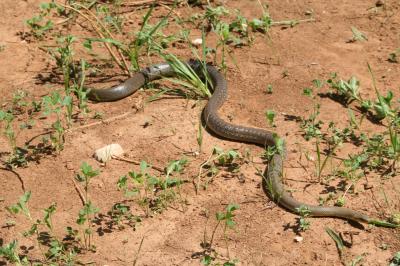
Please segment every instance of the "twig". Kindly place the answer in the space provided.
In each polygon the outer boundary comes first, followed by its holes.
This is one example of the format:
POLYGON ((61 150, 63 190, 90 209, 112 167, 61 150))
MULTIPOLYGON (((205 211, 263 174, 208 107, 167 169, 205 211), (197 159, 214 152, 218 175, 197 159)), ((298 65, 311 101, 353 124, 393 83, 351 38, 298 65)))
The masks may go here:
POLYGON ((133 262, 133 266, 136 266, 137 262, 139 258, 139 256, 144 240, 145 237, 142 237, 142 239, 139 245, 135 258, 133 262))
POLYGON ((290 26, 305 22, 315 22, 315 19, 313 18, 308 18, 310 19, 294 20, 278 21, 273 21, 271 24, 271 26, 281 26, 283 25, 290 26))
POLYGON ((120 4, 123 6, 135 6, 148 5, 155 4, 153 5, 168 4, 174 4, 175 1, 168 1, 150 0, 140 0, 142 1, 129 2, 120 4))
POLYGON ((77 192, 80 198, 83 205, 86 205, 86 200, 81 190, 75 181, 73 177, 71 177, 71 179, 74 185, 75 189, 77 192))
POLYGON ((158 3, 159 5, 165 8, 176 15, 180 20, 181 18, 181 17, 179 13, 178 13, 172 8, 165 4, 159 3, 158 3))
MULTIPOLYGON (((136 165, 140 165, 141 163, 139 161, 133 160, 118 156, 114 155, 112 155, 112 158, 118 160, 126 162, 132 163, 136 165)), ((150 167, 155 170, 159 171, 159 172, 163 173, 165 172, 163 168, 151 165, 150 167)))
POLYGON ((21 184, 21 189, 22 187, 23 192, 25 192, 25 187, 24 182, 22 178, 18 173, 13 170, 6 167, 0 167, 0 170, 8 171, 14 173, 12 174, 16 175, 19 180, 21 184))
POLYGON ((105 124, 118 120, 124 118, 133 113, 133 111, 130 111, 123 114, 116 116, 103 120, 88 124, 77 127, 71 128, 66 130, 66 134, 67 133, 83 129, 96 126, 98 125, 105 124))

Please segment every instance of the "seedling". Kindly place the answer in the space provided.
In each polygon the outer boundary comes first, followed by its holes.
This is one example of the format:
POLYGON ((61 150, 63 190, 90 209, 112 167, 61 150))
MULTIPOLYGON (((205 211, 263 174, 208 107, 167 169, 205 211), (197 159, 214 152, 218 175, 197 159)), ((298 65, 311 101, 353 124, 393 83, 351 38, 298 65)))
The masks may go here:
POLYGON ((351 29, 353 35, 351 40, 349 40, 349 42, 362 41, 368 41, 368 39, 366 35, 358 30, 357 28, 352 26, 351 29))
POLYGON ((29 265, 28 259, 25 256, 21 259, 18 253, 18 242, 17 240, 13 240, 13 241, 6 245, 0 247, 0 257, 2 257, 6 259, 9 263, 13 263, 18 266, 22 266, 29 265))
POLYGON ((133 229, 135 229, 136 224, 140 222, 141 222, 141 218, 132 214, 129 206, 122 203, 115 203, 109 213, 113 223, 117 225, 119 229, 124 229, 125 225, 125 224, 129 226, 133 229))
MULTIPOLYGON (((49 95, 42 98, 42 103, 44 110, 43 115, 48 116, 52 114, 56 114, 56 121, 51 124, 51 126, 54 131, 50 137, 52 144, 53 148, 58 152, 59 152, 64 148, 64 144, 65 140, 64 138, 65 130, 67 126, 68 122, 66 122, 63 117, 62 111, 66 105, 66 109, 69 109, 72 103, 72 98, 69 96, 62 97, 58 91, 54 91, 49 95)), ((68 111, 65 119, 68 121, 68 111)))
POLYGON ((29 19, 25 21, 25 22, 31 29, 34 36, 38 38, 42 38, 46 32, 52 29, 54 25, 53 21, 49 19, 47 20, 45 19, 48 15, 53 9, 57 9, 57 12, 61 13, 63 11, 61 8, 57 7, 57 4, 53 2, 49 2, 51 3, 41 3, 39 7, 40 7, 40 14, 29 19))
POLYGON ((299 230, 304 232, 305 231, 309 229, 311 224, 309 220, 306 218, 310 215, 311 211, 307 206, 303 206, 303 205, 296 209, 296 210, 300 216, 300 217, 298 220, 298 226, 299 230))
POLYGON ((273 92, 273 86, 270 84, 268 84, 266 89, 266 93, 268 94, 272 94, 273 92))
POLYGON ((140 164, 140 172, 131 171, 126 175, 120 177, 117 183, 118 188, 124 191, 125 197, 135 197, 138 203, 144 210, 146 216, 150 216, 151 212, 160 212, 168 207, 169 203, 175 199, 175 193, 172 188, 180 185, 184 182, 178 178, 170 177, 174 174, 180 173, 188 161, 184 157, 183 159, 171 161, 165 169, 165 177, 162 176, 158 177, 149 173, 150 167, 144 160, 140 164))
MULTIPOLYGON (((239 205, 235 204, 229 204, 226 208, 225 212, 217 212, 216 215, 217 224, 215 226, 212 232, 211 238, 209 242, 206 239, 206 231, 204 234, 204 239, 201 245, 204 249, 202 253, 201 263, 204 265, 211 265, 212 261, 216 259, 218 255, 216 251, 213 248, 213 244, 216 231, 220 226, 223 222, 223 238, 224 238, 227 250, 227 256, 229 259, 229 251, 227 235, 227 229, 234 229, 236 224, 233 219, 235 216, 234 211, 239 210, 239 205)), ((236 259, 230 260, 230 258, 228 262, 227 260, 223 265, 236 265, 237 261, 236 259)))
POLYGON ((239 164, 235 163, 236 160, 240 158, 240 154, 236 151, 231 149, 226 151, 218 147, 214 147, 212 153, 205 162, 202 163, 199 168, 199 172, 197 176, 196 191, 198 192, 201 186, 200 182, 202 177, 205 176, 207 177, 205 182, 202 186, 206 190, 209 183, 220 172, 220 168, 223 167, 227 168, 227 170, 233 173, 238 172, 240 168, 239 164))
POLYGON ((389 266, 399 266, 400 264, 400 252, 396 252, 390 262, 389 266))
MULTIPOLYGON (((56 204, 52 203, 48 208, 44 209, 44 215, 42 219, 33 219, 28 207, 28 202, 31 196, 31 192, 29 191, 22 196, 20 198, 17 204, 12 205, 6 208, 10 213, 14 215, 22 213, 28 218, 31 223, 30 229, 22 233, 24 237, 29 237, 34 235, 39 249, 43 256, 45 261, 50 263, 55 262, 72 262, 75 253, 73 250, 69 251, 67 246, 54 235, 52 217, 56 210, 56 204), (43 251, 42 247, 48 247, 47 253, 43 251), (42 238, 44 233, 48 235, 47 239, 42 238), (44 232, 39 228, 44 228, 50 232, 44 232)), ((15 262, 19 265, 26 265, 27 257, 25 257, 21 260, 18 261, 16 257, 12 257, 12 253, 16 254, 16 241, 13 241, 10 245, 6 246, 4 250, 0 249, 0 255, 2 255, 2 251, 6 252, 6 256, 10 260, 15 262)))
POLYGON ((399 62, 400 48, 397 49, 393 52, 389 54, 388 59, 389 62, 393 63, 397 63, 399 62))
POLYGON ((16 135, 13 128, 13 122, 15 118, 13 114, 2 110, 0 110, 0 121, 4 121, 5 123, 5 128, 3 132, 4 135, 7 139, 12 150, 12 153, 16 153, 17 148, 16 143, 16 135))
POLYGON ((85 225, 83 232, 84 243, 84 247, 86 250, 95 251, 96 247, 92 243, 92 217, 100 210, 94 206, 92 202, 90 201, 88 193, 90 180, 98 175, 99 175, 99 170, 94 170, 90 165, 85 162, 83 162, 80 168, 82 174, 78 174, 76 177, 77 180, 84 183, 85 198, 85 203, 83 207, 79 212, 78 217, 76 221, 78 225, 85 225))
POLYGON ((269 125, 273 127, 277 126, 274 123, 275 115, 275 111, 271 110, 266 110, 265 113, 265 115, 269 125))

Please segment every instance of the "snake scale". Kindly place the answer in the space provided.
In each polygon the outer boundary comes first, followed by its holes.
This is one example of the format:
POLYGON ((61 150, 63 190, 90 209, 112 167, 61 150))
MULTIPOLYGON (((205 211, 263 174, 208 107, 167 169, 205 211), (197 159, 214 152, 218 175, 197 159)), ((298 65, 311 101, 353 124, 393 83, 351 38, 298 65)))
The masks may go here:
MULTIPOLYGON (((225 121, 218 115, 218 111, 224 103, 228 95, 227 82, 221 73, 214 66, 206 64, 206 69, 213 86, 213 93, 203 111, 203 117, 207 128, 217 135, 224 138, 237 141, 256 144, 263 147, 271 146, 275 145, 274 133, 258 128, 246 127, 229 123, 225 121)), ((285 191, 282 180, 283 162, 285 156, 285 152, 275 153, 266 168, 263 179, 263 186, 269 197, 279 205, 294 213, 300 214, 298 209, 302 206, 307 207, 310 213, 309 216, 318 217, 336 217, 357 222, 372 223, 373 220, 368 216, 360 212, 343 207, 317 206, 306 204, 298 201, 285 191)), ((89 99, 96 101, 115 101, 126 97, 132 94, 148 82, 166 77, 171 77, 175 75, 173 68, 167 63, 160 63, 148 67, 136 73, 130 78, 121 84, 111 88, 105 89, 92 89, 89 93, 89 99)), ((191 60, 186 63, 200 75, 202 65, 199 61, 191 60)))

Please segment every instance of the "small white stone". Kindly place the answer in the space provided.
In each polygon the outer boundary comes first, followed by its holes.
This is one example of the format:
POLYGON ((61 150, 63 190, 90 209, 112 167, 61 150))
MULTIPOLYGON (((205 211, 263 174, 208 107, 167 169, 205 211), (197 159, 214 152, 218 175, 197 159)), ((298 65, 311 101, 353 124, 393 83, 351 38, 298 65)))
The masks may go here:
POLYGON ((200 38, 195 38, 197 39, 194 39, 190 42, 195 46, 200 46, 202 43, 202 39, 200 38))
POLYGON ((303 241, 303 237, 299 236, 297 236, 294 238, 296 242, 302 242, 303 241))
POLYGON ((96 150, 94 154, 95 159, 98 161, 103 163, 111 159, 113 155, 114 156, 119 156, 123 154, 124 152, 122 148, 119 144, 111 144, 109 145, 108 145, 96 150))

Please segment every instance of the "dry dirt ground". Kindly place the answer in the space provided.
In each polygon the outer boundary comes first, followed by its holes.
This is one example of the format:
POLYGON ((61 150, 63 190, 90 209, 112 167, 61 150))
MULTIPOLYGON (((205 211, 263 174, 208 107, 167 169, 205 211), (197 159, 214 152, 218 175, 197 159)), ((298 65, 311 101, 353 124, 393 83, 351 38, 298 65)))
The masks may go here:
MULTIPOLYGON (((241 208, 235 212, 236 228, 227 231, 227 240, 223 239, 222 226, 216 233, 213 246, 220 256, 216 262, 238 259, 237 265, 338 265, 360 259, 357 265, 387 265, 395 253, 400 250, 400 235, 398 230, 379 228, 358 227, 340 219, 322 218, 309 219, 311 226, 309 230, 300 233, 303 238, 301 242, 295 241, 296 216, 277 206, 268 199, 261 187, 261 178, 255 171, 264 167, 259 158, 262 149, 253 145, 222 140, 204 131, 202 152, 196 156, 192 155, 199 149, 196 139, 202 104, 194 107, 194 101, 170 97, 146 104, 142 110, 135 112, 131 109, 152 93, 143 91, 117 102, 88 105, 93 112, 102 112, 105 120, 128 112, 132 113, 114 121, 73 131, 66 135, 65 149, 58 154, 47 155, 23 168, 17 168, 14 173, 0 168, 0 241, 4 244, 18 238, 20 246, 29 247, 26 251, 31 259, 41 258, 33 238, 25 238, 20 234, 31 226, 23 215, 11 216, 4 208, 15 203, 23 193, 21 179, 26 190, 33 193, 29 205, 32 217, 42 217, 42 210, 53 202, 57 202, 57 210, 53 218, 54 232, 62 238, 67 226, 77 227, 75 222, 82 203, 72 181, 83 160, 102 172, 90 182, 89 195, 102 214, 106 214, 114 204, 124 200, 123 193, 117 189, 116 183, 119 177, 139 168, 129 163, 113 160, 105 165, 98 164, 92 157, 94 149, 110 143, 120 143, 125 150, 127 157, 161 166, 186 154, 190 163, 181 177, 190 181, 195 176, 201 163, 209 156, 214 146, 236 149, 243 154, 249 149, 256 163, 242 164, 241 171, 245 180, 227 173, 217 176, 207 188, 196 194, 191 181, 181 186, 178 200, 160 214, 144 217, 133 229, 129 227, 108 229, 104 221, 93 225, 96 251, 80 254, 76 261, 98 265, 130 265, 138 258, 137 265, 199 265, 201 260, 194 255, 203 250, 201 246, 206 231, 208 240, 216 223, 215 212, 224 210, 229 203, 237 203, 241 208), (341 233, 352 246, 346 248, 341 259, 334 242, 325 231, 326 226, 341 233), (5 226, 8 220, 15 220, 15 226, 5 226)), ((303 151, 307 150, 315 154, 312 143, 304 140, 299 124, 287 116, 308 116, 312 109, 312 101, 302 94, 304 88, 310 86, 313 79, 326 79, 332 71, 345 78, 355 75, 361 82, 363 97, 375 97, 366 62, 372 66, 381 92, 391 89, 398 98, 400 79, 400 64, 387 62, 388 54, 400 46, 400 5, 398 1, 385 1, 385 8, 375 9, 375 1, 295 1, 268 1, 271 16, 275 21, 306 17, 306 11, 312 11, 316 20, 309 23, 302 23, 290 28, 272 27, 268 35, 257 33, 253 46, 234 49, 233 54, 238 66, 228 59, 227 78, 230 96, 221 113, 235 124, 248 125, 263 128, 268 127, 264 113, 269 108, 277 113, 273 130, 286 139, 289 148, 285 167, 286 185, 292 189, 295 198, 308 203, 318 204, 318 198, 326 195, 326 187, 316 182, 313 163, 306 160, 303 151), (368 36, 368 41, 347 42, 352 38, 351 25, 368 36), (265 94, 267 84, 272 84, 273 94, 265 94)), ((37 77, 50 75, 55 62, 40 48, 41 42, 23 40, 20 33, 30 31, 22 22, 37 13, 39 0, 18 1, 2 0, 0 4, 0 86, 1 104, 9 103, 15 90, 27 91, 29 99, 36 99, 63 85, 41 80, 37 77)), ((383 178, 371 175, 359 181, 356 195, 351 194, 347 197, 346 206, 382 218, 400 210, 400 177, 383 178)), ((330 98, 321 98, 321 118, 326 124, 333 120, 339 127, 348 125, 347 109, 330 98)), ((239 9, 245 17, 253 18, 262 15, 258 1, 224 1, 225 7, 239 9)), ((35 127, 20 134, 17 141, 19 146, 31 138, 46 131, 47 121, 39 120, 35 127)), ((122 15, 135 23, 124 26, 133 30, 139 27, 138 22, 147 9, 132 8, 122 15)), ((180 7, 176 12, 183 16, 202 11, 199 7, 180 7)), ((8 152, 9 148, 5 136, 0 136, 0 152, 8 152)), ((160 5, 155 11, 155 19, 159 19, 169 11, 160 5)), ((181 58, 191 57, 190 49, 174 49, 181 58)), ((365 120, 365 131, 372 132, 381 128, 365 120)), ((135 215, 143 215, 143 211, 129 201, 135 215)), ((344 148, 337 153, 344 156, 353 150, 344 148)), ((122 79, 121 70, 114 68, 117 77, 122 79)), ((90 119, 86 123, 97 122, 90 119)))

